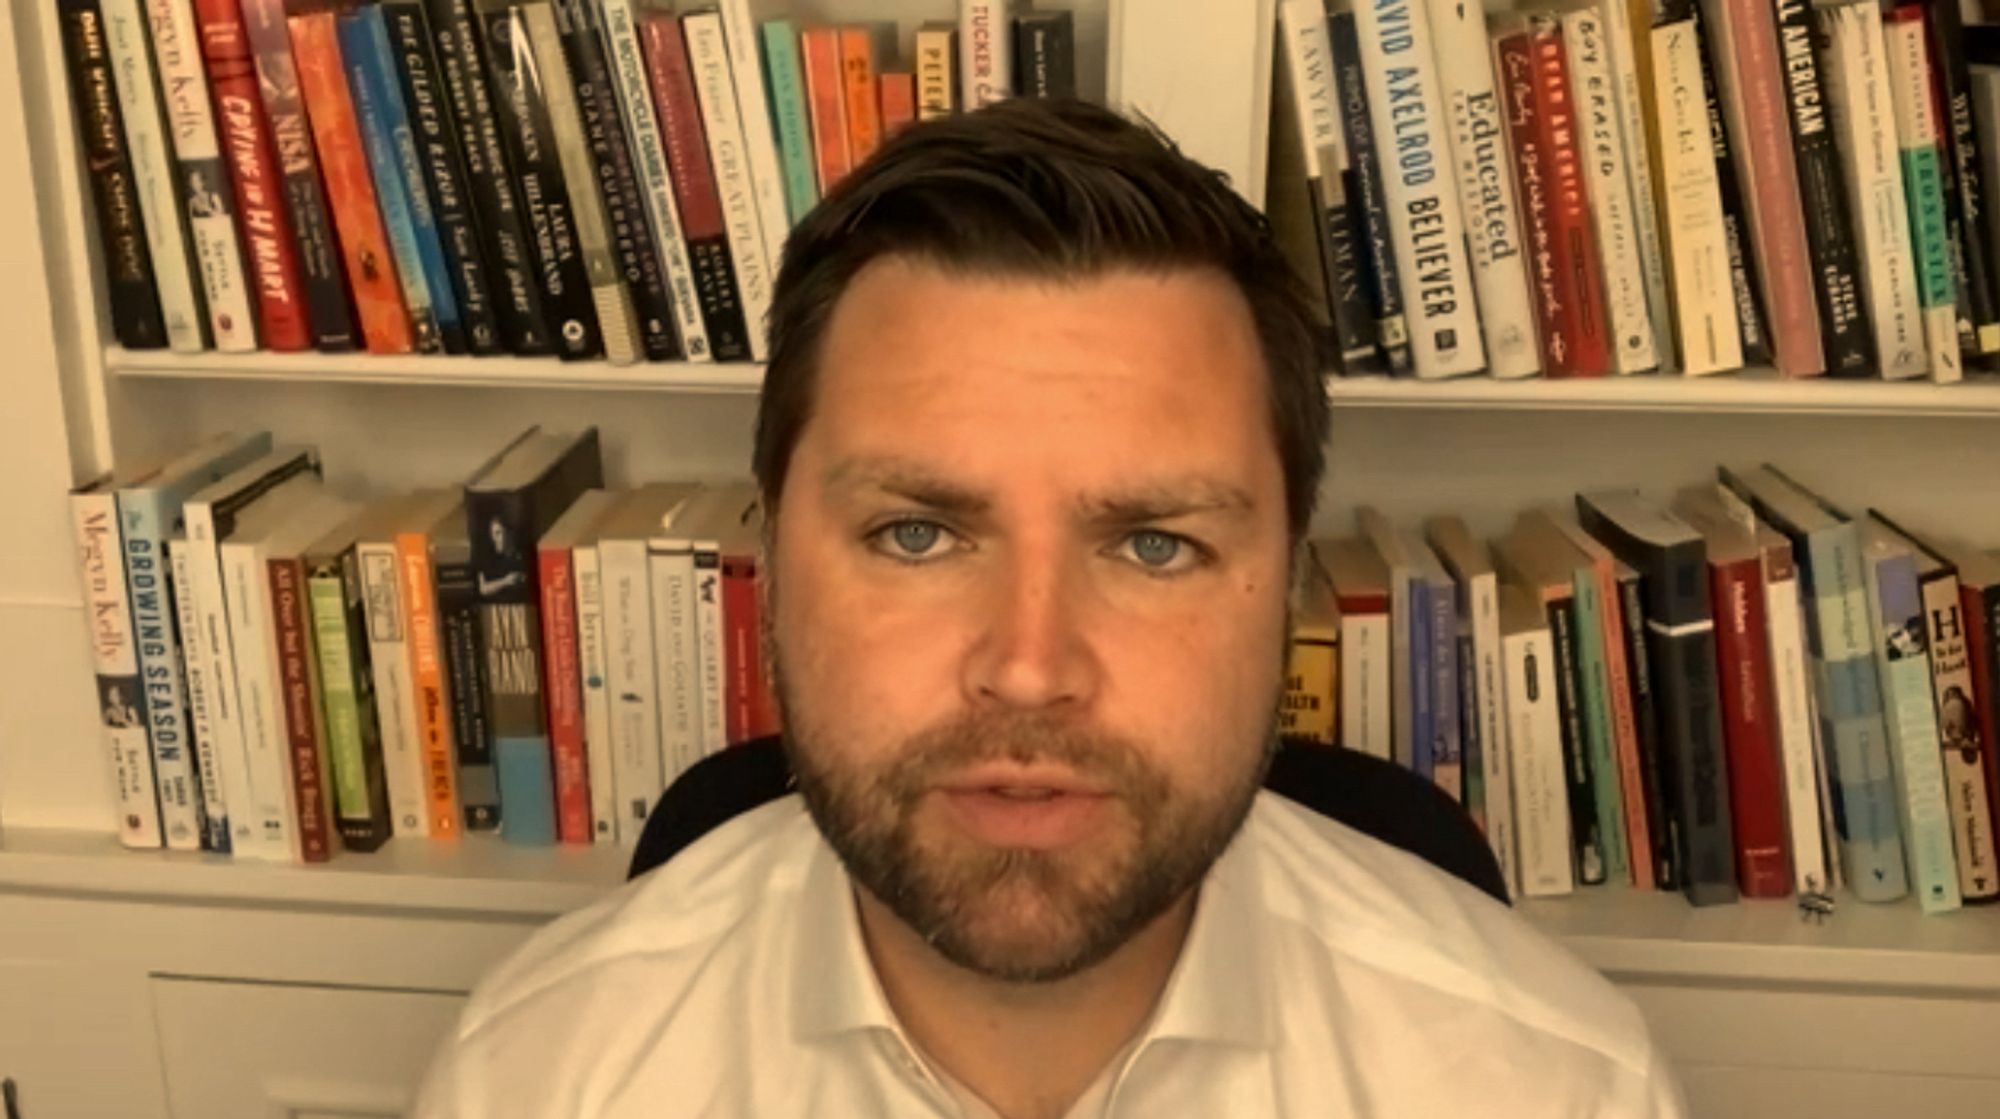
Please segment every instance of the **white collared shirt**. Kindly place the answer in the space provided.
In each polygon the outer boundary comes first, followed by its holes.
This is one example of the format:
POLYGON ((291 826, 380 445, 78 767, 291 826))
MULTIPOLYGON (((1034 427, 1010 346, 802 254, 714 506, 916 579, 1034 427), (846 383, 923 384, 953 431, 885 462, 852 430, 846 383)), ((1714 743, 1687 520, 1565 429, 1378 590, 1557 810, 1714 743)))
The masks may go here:
MULTIPOLYGON (((1149 1023, 1071 1112, 1069 1119, 1299 1116, 1680 1119, 1681 1097, 1635 1006, 1600 976, 1492 899, 1416 857, 1264 791, 1235 840, 1204 881, 1186 944, 1149 1023)), ((482 982, 430 1070, 416 1111, 420 1119, 530 1117, 589 1119, 975 1117, 977 1101, 932 1070, 898 1025, 865 952, 848 877, 794 794, 730 821, 646 876, 545 928, 482 982)))

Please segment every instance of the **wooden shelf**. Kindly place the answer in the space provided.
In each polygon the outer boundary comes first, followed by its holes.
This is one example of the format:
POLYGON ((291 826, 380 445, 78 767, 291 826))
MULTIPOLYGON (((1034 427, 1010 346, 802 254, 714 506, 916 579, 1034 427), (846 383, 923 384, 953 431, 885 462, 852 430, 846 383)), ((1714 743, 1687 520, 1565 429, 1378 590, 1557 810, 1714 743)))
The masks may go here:
POLYGON ((1328 378, 1328 391, 1335 408, 1509 410, 1942 417, 1986 417, 2000 414, 2000 380, 1974 380, 1944 386, 1925 381, 1890 383, 1872 380, 1784 380, 1762 375, 1734 375, 1698 378, 1643 375, 1623 378, 1539 379, 1505 382, 1477 377, 1440 381, 1383 378, 1328 378))
POLYGON ((617 366, 601 360, 566 362, 551 357, 385 356, 364 354, 332 355, 314 353, 182 354, 165 351, 129 351, 116 346, 107 348, 104 361, 107 372, 121 377, 201 380, 226 379, 289 383, 347 383, 577 389, 635 389, 680 392, 752 394, 761 386, 762 365, 752 363, 662 362, 617 366))

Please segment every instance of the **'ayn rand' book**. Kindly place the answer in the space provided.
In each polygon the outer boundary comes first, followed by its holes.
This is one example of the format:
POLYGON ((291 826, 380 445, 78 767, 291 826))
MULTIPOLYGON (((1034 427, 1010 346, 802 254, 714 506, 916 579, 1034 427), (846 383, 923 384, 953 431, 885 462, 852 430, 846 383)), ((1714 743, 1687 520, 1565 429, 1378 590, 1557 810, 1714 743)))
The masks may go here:
POLYGON ((1375 343, 1392 376, 1408 376, 1413 370, 1412 352, 1384 190, 1381 161, 1376 148, 1368 85, 1361 61, 1358 27, 1353 11, 1330 13, 1328 23, 1341 124, 1349 164, 1343 185, 1346 196, 1354 200, 1354 228, 1375 320, 1375 343))
POLYGON ((103 20, 96 0, 63 0, 61 15, 67 68, 84 158, 83 168, 90 181, 113 333, 120 345, 130 349, 158 349, 168 344, 134 175, 117 98, 103 20))

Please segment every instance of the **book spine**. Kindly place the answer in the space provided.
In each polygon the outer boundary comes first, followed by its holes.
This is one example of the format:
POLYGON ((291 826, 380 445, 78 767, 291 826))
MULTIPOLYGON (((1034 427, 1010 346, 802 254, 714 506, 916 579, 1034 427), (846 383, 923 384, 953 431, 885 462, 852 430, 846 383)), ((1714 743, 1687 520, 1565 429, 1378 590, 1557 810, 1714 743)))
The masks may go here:
POLYGON ((1466 224, 1467 240, 1488 369, 1496 379, 1531 377, 1541 372, 1522 237, 1483 8, 1447 0, 1427 0, 1426 6, 1434 40, 1442 98, 1450 117, 1450 147, 1466 224))
POLYGON ((284 734, 297 813, 299 856, 306 863, 328 861, 332 854, 332 828, 327 807, 329 753, 321 725, 307 603, 302 568, 295 557, 273 557, 267 562, 268 582, 282 698, 284 734))
POLYGON ((913 75, 906 72, 892 72, 879 75, 879 97, 882 105, 883 135, 885 142, 916 122, 916 95, 913 75))
MULTIPOLYGON (((1652 882, 1660 890, 1679 889, 1680 868, 1667 801, 1667 782, 1663 773, 1659 714, 1657 710, 1642 591, 1638 576, 1618 580, 1622 642, 1630 670, 1628 677, 1638 745, 1639 774, 1636 791, 1643 804, 1652 882)), ((1628 781, 1628 795, 1636 787, 1628 781)))
POLYGON ((396 576, 407 640, 412 700, 416 718, 416 749, 421 765, 423 802, 426 815, 423 834, 442 839, 457 838, 469 816, 462 811, 458 789, 457 760, 461 731, 456 720, 466 705, 477 706, 476 675, 470 680, 475 693, 468 702, 451 690, 459 678, 448 657, 438 592, 428 540, 423 532, 401 533, 395 540, 396 576))
POLYGON ((1396 662, 1409 679, 1411 733, 1407 766, 1426 781, 1434 779, 1435 718, 1433 693, 1435 677, 1431 653, 1433 614, 1430 604, 1429 582, 1412 573, 1408 581, 1407 601, 1410 617, 1409 636, 1405 656, 1396 662))
POLYGON ((196 765, 191 745, 181 657, 164 534, 174 514, 158 491, 124 492, 116 498, 124 549, 123 566, 140 687, 133 699, 140 707, 149 744, 154 787, 165 847, 178 850, 200 850, 207 831, 196 765))
POLYGON ((1409 0, 1387 0, 1358 6, 1355 13, 1363 67, 1375 131, 1394 140, 1395 160, 1385 161, 1383 177, 1391 238, 1399 261, 1403 303, 1408 312, 1414 368, 1419 378, 1434 379, 1477 372, 1486 366, 1470 276, 1464 229, 1447 139, 1449 127, 1442 107, 1433 41, 1425 8, 1409 0))
POLYGON ((216 348, 223 352, 248 352, 257 349, 258 342, 235 222, 236 203, 221 153, 190 0, 144 0, 178 174, 177 185, 201 276, 210 331, 216 348))
POLYGON ((336 17, 331 11, 317 11, 286 18, 305 116, 313 137, 348 287, 366 350, 377 355, 411 353, 417 341, 378 201, 338 41, 336 17))
POLYGON ((1571 64, 1559 21, 1550 16, 1531 17, 1528 45, 1536 90, 1533 120, 1545 181, 1558 316, 1562 322, 1563 355, 1545 345, 1545 361, 1554 376, 1602 376, 1614 368, 1605 278, 1605 248, 1600 242, 1592 215, 1602 207, 1592 194, 1586 167, 1583 124, 1570 76, 1571 64))
POLYGON ((671 185, 680 211, 696 296, 715 361, 749 361, 753 347, 739 291, 724 218, 680 22, 672 13, 648 12, 641 21, 647 75, 660 121, 671 185))
POLYGON ((172 161, 148 39, 147 26, 139 0, 101 0, 105 45, 131 160, 133 182, 160 307, 169 346, 177 352, 199 352, 207 345, 206 320, 196 280, 191 242, 179 207, 172 161))
POLYGON ((726 678, 727 638, 722 619, 722 577, 719 553, 713 550, 697 551, 693 558, 693 598, 699 669, 697 681, 698 717, 702 756, 718 752, 726 745, 726 678))
POLYGON ((1977 609, 1978 625, 1968 627, 1968 648, 1977 652, 1970 659, 1975 677, 1976 703, 1980 705, 1980 732, 1987 764, 1984 768, 1989 808, 2000 818, 2000 762, 1995 761, 1993 744, 2000 741, 2000 733, 1995 733, 1996 714, 1994 705, 2000 705, 2000 644, 2000 587, 1989 585, 1978 595, 1968 595, 1962 590, 1962 601, 1968 608, 1968 620, 1972 619, 1972 610, 1977 609))
POLYGON ((404 600, 399 584, 399 564, 394 540, 359 541, 354 548, 364 614, 369 666, 375 699, 391 834, 402 837, 426 837, 430 832, 425 786, 424 730, 419 718, 404 600))
POLYGON ((1487 832, 1484 777, 1485 749, 1476 709, 1478 667, 1469 620, 1461 617, 1456 641, 1457 693, 1460 701, 1461 781, 1459 801, 1482 834, 1487 832))
POLYGON ((1337 732, 1336 700, 1338 651, 1337 642, 1326 640, 1324 636, 1294 633, 1288 649, 1284 693, 1280 704, 1277 727, 1281 735, 1327 746, 1335 745, 1337 732))
POLYGON ((378 53, 369 33, 365 14, 373 9, 364 8, 338 17, 339 55, 345 67, 352 104, 394 268, 413 329, 413 347, 420 352, 440 352, 446 348, 445 335, 436 300, 441 293, 435 291, 419 247, 412 200, 384 102, 388 57, 378 53))
POLYGON ((129 848, 162 847, 160 816, 146 721, 141 709, 142 693, 118 512, 112 493, 81 493, 71 497, 72 530, 80 561, 85 616, 91 648, 103 742, 110 759, 121 842, 129 848))
POLYGON ((1350 163, 1343 185, 1344 196, 1355 200, 1354 207, 1360 219, 1355 227, 1368 282, 1368 293, 1376 322, 1375 343, 1392 376, 1406 376, 1414 369, 1408 319, 1404 312, 1396 254, 1393 246, 1381 164, 1375 141, 1368 80, 1362 63, 1359 30, 1354 13, 1345 11, 1329 15, 1328 22, 1344 144, 1350 163))
POLYGON ((1432 781, 1456 802, 1464 803, 1464 738, 1462 730, 1462 703, 1470 700, 1459 691, 1459 620, 1453 585, 1447 581, 1430 587, 1430 654, 1432 729, 1430 759, 1432 781))
POLYGON ((726 709, 724 746, 732 746, 756 737, 757 712, 756 707, 764 676, 760 635, 756 624, 757 602, 757 573, 754 557, 724 556, 723 561, 723 621, 727 646, 725 696, 726 709))
POLYGON ((1549 169, 1537 122, 1539 111, 1530 32, 1521 31, 1500 35, 1492 43, 1499 78, 1503 115, 1519 189, 1524 236, 1532 281, 1528 290, 1544 372, 1551 377, 1570 376, 1574 346, 1568 337, 1563 290, 1559 286, 1549 169))
POLYGON ((237 687, 232 668, 224 663, 229 639, 222 579, 207 506, 187 507, 187 533, 169 548, 187 574, 176 582, 177 603, 192 616, 181 628, 187 660, 197 755, 202 768, 205 796, 212 790, 225 811, 219 816, 212 808, 207 817, 212 827, 222 823, 227 829, 227 838, 213 849, 243 856, 256 837, 248 822, 253 815, 237 708, 237 687))
POLYGON ((1792 884, 1784 841, 1784 805, 1774 724, 1761 563, 1754 559, 1731 565, 1711 564, 1709 585, 1713 601, 1718 667, 1718 693, 1722 708, 1738 886, 1742 896, 1756 898, 1788 897, 1792 884))
POLYGON ((1829 127, 1825 86, 1812 45, 1812 14, 1807 0, 1774 0, 1776 25, 1808 250, 1827 374, 1837 376, 1866 376, 1874 372, 1873 340, 1862 306, 1862 289, 1858 259, 1834 133, 1829 127))
POLYGON ((1911 554, 1865 556, 1869 613, 1874 639, 1874 659, 1884 700, 1897 808, 1910 877, 1925 914, 1959 909, 1962 903, 1943 769, 1938 754, 1940 739, 1931 690, 1931 673, 1926 652, 1926 626, 1911 554))
POLYGON ((412 184, 413 198, 420 182, 429 201, 446 274, 457 301, 466 349, 477 356, 502 352, 499 316, 468 194, 468 179, 433 51, 434 37, 423 5, 417 0, 382 0, 380 10, 396 63, 394 68, 409 121, 410 143, 418 173, 412 184))
POLYGON ((795 226, 818 201, 819 190, 814 169, 814 152, 798 30, 790 19, 773 19, 762 24, 761 41, 764 67, 769 79, 773 115, 785 189, 788 224, 795 226))
POLYGON ((850 163, 857 166, 867 160, 879 148, 882 138, 882 122, 873 46, 873 31, 863 26, 840 28, 840 69, 844 94, 843 101, 847 117, 847 134, 850 163))
MULTIPOLYGON (((733 87, 744 83, 733 82, 721 17, 713 12, 692 14, 683 21, 689 71, 693 79, 710 160, 717 184, 729 252, 734 263, 738 298, 744 317, 752 361, 769 359, 765 325, 771 304, 771 272, 758 220, 757 194, 752 172, 755 165, 745 153, 745 128, 738 118, 733 87)), ((743 82, 756 82, 755 70, 743 76, 743 82)))
POLYGON ((589 275, 579 244, 571 191, 591 189, 590 182, 566 184, 544 94, 543 79, 519 7, 502 0, 473 0, 481 31, 481 53, 487 65, 495 109, 532 241, 530 246, 546 313, 560 355, 565 361, 595 357, 604 350, 589 275))
POLYGON ((605 223, 613 261, 634 310, 642 354, 649 360, 672 360, 682 356, 672 298, 669 292, 665 263, 656 248, 641 195, 638 169, 620 117, 619 100, 602 37, 603 27, 590 0, 557 0, 552 9, 574 85, 589 156, 603 197, 605 223))
POLYGON ((1985 769, 1990 763, 1974 699, 1977 690, 1970 656, 1959 582, 1953 577, 1938 577, 1922 583, 1923 622, 1927 635, 1936 728, 1957 865, 1959 894, 1966 903, 1988 900, 2000 893, 1985 769))
POLYGON ((168 338, 153 273, 136 181, 114 85, 113 66, 106 42, 104 21, 96 0, 65 0, 60 10, 69 85, 76 112, 84 172, 90 180, 98 240, 102 251, 104 286, 112 317, 113 336, 127 349, 154 349, 167 346, 168 338))
POLYGON ((1592 795, 1607 880, 1622 883, 1634 880, 1629 861, 1630 848, 1625 826, 1617 742, 1613 719, 1608 662, 1606 606, 1594 569, 1583 568, 1573 582, 1575 615, 1572 641, 1576 653, 1577 695, 1582 705, 1582 723, 1592 795))
POLYGON ((1576 880, 1587 885, 1603 884, 1607 879, 1602 831, 1597 812, 1581 689, 1582 680, 1580 658, 1576 643, 1577 630, 1574 601, 1562 601, 1546 605, 1553 661, 1552 666, 1560 724, 1573 857, 1576 867, 1576 880))
POLYGON ((1341 720, 1340 745, 1387 761, 1394 753, 1390 722, 1389 618, 1387 602, 1375 602, 1375 609, 1365 611, 1351 601, 1341 602, 1341 720))
POLYGON ((959 0, 961 102, 966 111, 973 111, 1013 95, 1009 0, 959 0))
POLYGON ((1640 38, 1652 25, 1650 7, 1642 9, 1627 0, 1600 0, 1599 9, 1605 35, 1624 163, 1629 181, 1640 263, 1646 290, 1646 305, 1662 372, 1678 372, 1680 363, 1673 338, 1666 272, 1666 258, 1657 200, 1654 191, 1653 148, 1650 140, 1647 96, 1642 90, 1650 76, 1640 68, 1638 57, 1640 38), (1635 34, 1635 17, 1644 20, 1635 34))
POLYGON ((1576 884, 1562 726, 1560 667, 1547 629, 1539 629, 1507 638, 1506 662, 1508 739, 1519 857, 1520 894, 1531 898, 1571 894, 1576 884))
POLYGON ((655 649, 650 565, 645 543, 626 540, 604 540, 598 547, 603 587, 605 638, 616 808, 616 837, 620 843, 636 844, 650 811, 666 787, 662 754, 656 659, 669 653, 655 649))
POLYGON ((832 27, 807 28, 802 37, 802 57, 814 143, 815 167, 819 188, 823 194, 830 192, 852 167, 848 137, 848 118, 845 103, 845 82, 841 70, 839 29, 832 27))
POLYGON ((231 850, 230 828, 219 759, 214 741, 209 708, 210 671, 197 636, 199 629, 199 612, 194 602, 191 548, 184 538, 175 538, 167 544, 178 630, 181 639, 190 733, 202 803, 203 834, 201 842, 202 849, 227 855, 231 850))
POLYGON ((1691 19, 1655 27, 1650 31, 1660 150, 1655 164, 1678 352, 1682 372, 1692 377, 1736 369, 1745 362, 1734 294, 1737 290, 1702 82, 1701 44, 1696 22, 1691 19))
POLYGON ((1750 210, 1737 169, 1737 141, 1733 140, 1725 121, 1716 63, 1709 53, 1716 48, 1714 31, 1696 23, 1693 29, 1700 41, 1702 86, 1715 163, 1738 327, 1744 365, 1767 366, 1777 359, 1763 283, 1763 267, 1753 245, 1750 210))
MULTIPOLYGON (((1649 618, 1652 659, 1660 666, 1656 679, 1662 683, 1658 707, 1663 717, 1663 744, 1671 754, 1671 763, 1662 765, 1673 783, 1673 827, 1677 832, 1682 891, 1693 905, 1725 904, 1737 900, 1732 820, 1729 813, 1729 785, 1718 686, 1715 636, 1713 621, 1679 626, 1671 633, 1649 618)), ((1704 573, 1700 588, 1706 592, 1704 573)))
POLYGON ((1814 9, 1813 38, 1825 82, 1830 118, 1857 240, 1864 306, 1874 339, 1874 369, 1887 381, 1921 377, 1928 371, 1923 321, 1907 221, 1908 210, 1899 164, 1880 13, 1875 4, 1862 1, 1814 9))
POLYGON ((521 547, 503 549, 492 546, 496 537, 534 548, 531 499, 526 491, 490 492, 473 490, 466 494, 466 516, 472 541, 481 649, 486 667, 486 715, 501 808, 503 839, 518 844, 550 846, 557 840, 553 762, 541 687, 541 640, 534 561, 521 547))
POLYGON ((578 675, 580 679, 591 838, 593 842, 612 843, 618 838, 617 788, 612 738, 604 589, 598 546, 587 543, 573 548, 572 561, 577 621, 578 675))
POLYGON ((1599 636, 1605 664, 1608 712, 1614 748, 1612 770, 1616 775, 1613 811, 1622 815, 1622 837, 1625 842, 1629 877, 1635 887, 1646 891, 1656 887, 1631 680, 1629 658, 1624 639, 1623 601, 1607 566, 1596 573, 1601 622, 1599 636))
POLYGON ((670 553, 656 552, 649 556, 654 657, 660 724, 660 747, 668 785, 700 757, 701 727, 699 700, 700 643, 694 606, 692 554, 684 551, 670 553))
POLYGON ((1653 370, 1660 364, 1652 323, 1634 209, 1632 184, 1625 160, 1625 145, 1610 62, 1606 30, 1596 10, 1584 9, 1567 12, 1561 18, 1572 106, 1579 126, 1579 158, 1589 185, 1590 212, 1598 245, 1613 371, 1624 374, 1653 370))
POLYGON ((313 346, 321 352, 347 352, 357 347, 355 324, 305 110, 300 77, 294 59, 282 0, 242 0, 240 7, 242 26, 254 64, 255 76, 283 194, 283 208, 290 218, 290 248, 294 251, 303 288, 306 318, 313 346))
POLYGON ((225 786, 229 800, 249 805, 248 828, 255 836, 246 839, 244 825, 231 824, 238 829, 232 841, 236 854, 289 863, 300 857, 297 791, 285 718, 283 681, 269 566, 257 549, 237 542, 224 542, 219 548, 227 591, 228 638, 225 647, 232 651, 241 731, 243 796, 237 797, 237 788, 225 786))
POLYGON ((1795 890, 1802 895, 1826 893, 1832 885, 1825 859, 1825 837, 1822 830, 1809 682, 1803 638, 1804 630, 1797 574, 1787 547, 1766 576, 1765 595, 1774 702, 1783 771, 1785 807, 1795 890))
POLYGON ((1472 641, 1472 693, 1477 699, 1476 717, 1468 721, 1478 728, 1468 738, 1476 737, 1480 749, 1479 788, 1468 778, 1468 803, 1478 805, 1477 818, 1501 866, 1503 875, 1518 894, 1520 877, 1516 851, 1516 830, 1510 749, 1505 730, 1503 666, 1496 580, 1491 574, 1471 578, 1466 604, 1472 641))
MULTIPOLYGON (((782 247, 789 228, 767 89, 767 78, 760 66, 756 24, 752 14, 752 0, 720 0, 718 36, 727 52, 726 72, 733 75, 734 103, 755 223, 761 234, 763 275, 774 278, 779 268, 782 247)), ((764 320, 762 313, 750 321, 760 347, 764 320)))
POLYGON ((664 269, 673 324, 687 361, 711 361, 714 357, 701 311, 695 274, 667 162, 667 152, 653 103, 632 0, 602 0, 602 25, 618 106, 622 112, 654 248, 664 269))
POLYGON ((1929 34, 1931 85, 1941 132, 1941 175, 1947 228, 1957 264, 1957 280, 1962 309, 1970 314, 1970 335, 1963 351, 1987 357, 2000 352, 2000 296, 1986 248, 1994 243, 1991 217, 1986 213, 1981 184, 1983 168, 1971 104, 1969 69, 1964 48, 1965 30, 1957 0, 1924 0, 1921 9, 1929 34))
POLYGON ((1886 17, 1884 35, 1911 240, 1916 259, 1919 301, 1922 306, 1932 379, 1948 382, 1962 379, 1961 345, 1971 334, 1970 320, 1959 318, 1959 291, 1951 230, 1947 222, 1943 164, 1937 120, 1931 98, 1930 66, 1927 62, 1921 8, 1907 6, 1891 8, 1886 17))
POLYGON ((391 829, 378 714, 368 676, 367 646, 361 640, 364 624, 358 571, 351 548, 329 569, 308 573, 307 594, 324 716, 324 745, 329 753, 336 824, 344 849, 363 852, 376 850, 389 838, 391 829))
POLYGON ((565 843, 590 843, 593 831, 583 707, 579 623, 571 548, 544 546, 538 552, 544 681, 548 731, 552 760, 558 839, 565 843))
POLYGON ((237 229, 244 251, 248 277, 255 292, 258 332, 264 349, 292 353, 312 347, 305 289, 270 126, 261 101, 258 78, 238 0, 194 0, 202 50, 219 125, 219 141, 226 160, 236 204, 237 229))
POLYGON ((956 79, 957 33, 955 29, 944 27, 926 27, 918 30, 915 41, 918 100, 918 116, 920 120, 931 120, 949 116, 956 111, 958 84, 956 79))
POLYGON ((481 641, 478 586, 469 558, 454 557, 447 559, 434 557, 432 567, 435 582, 434 601, 442 635, 451 702, 450 724, 455 734, 453 751, 456 787, 465 831, 497 831, 501 823, 501 793, 487 712, 488 668, 481 641))

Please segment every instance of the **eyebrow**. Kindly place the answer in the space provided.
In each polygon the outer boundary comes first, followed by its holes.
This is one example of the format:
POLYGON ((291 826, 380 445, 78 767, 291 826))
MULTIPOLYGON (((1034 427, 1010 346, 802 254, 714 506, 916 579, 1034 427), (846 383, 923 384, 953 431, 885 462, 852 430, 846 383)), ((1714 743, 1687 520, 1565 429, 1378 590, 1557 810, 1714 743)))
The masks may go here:
MULTIPOLYGON (((1118 489, 1080 495, 1074 505, 1085 520, 1107 525, 1131 525, 1217 513, 1234 520, 1244 519, 1256 509, 1256 500, 1242 487, 1203 475, 1151 480, 1118 489)), ((994 504, 991 496, 944 477, 925 464, 890 457, 858 457, 840 461, 827 473, 826 486, 834 491, 881 491, 936 511, 968 518, 988 513, 994 504)))

